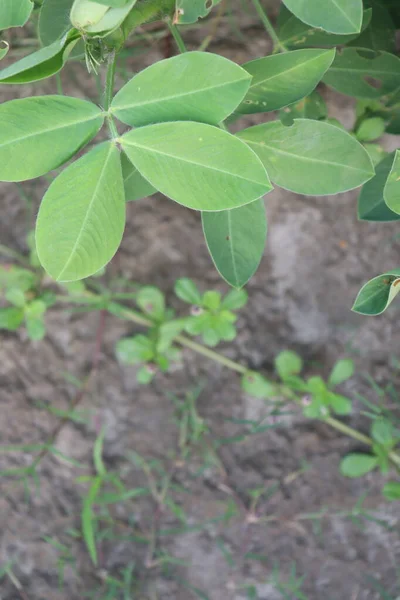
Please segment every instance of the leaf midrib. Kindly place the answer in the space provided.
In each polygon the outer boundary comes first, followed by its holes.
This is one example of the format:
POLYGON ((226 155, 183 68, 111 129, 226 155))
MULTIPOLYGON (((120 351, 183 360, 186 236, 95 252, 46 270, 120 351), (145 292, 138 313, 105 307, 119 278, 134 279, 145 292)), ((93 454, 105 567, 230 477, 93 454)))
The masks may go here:
MULTIPOLYGON (((198 90, 193 90, 183 93, 168 96, 164 96, 150 100, 138 103, 123 105, 111 106, 111 112, 117 113, 120 110, 126 110, 130 108, 136 108, 153 104, 160 103, 178 98, 182 98, 186 96, 198 94, 206 92, 210 90, 221 88, 243 81, 248 80, 243 75, 241 78, 220 84, 214 85, 198 90)), ((246 73, 249 77, 250 80, 252 76, 247 72, 246 73)))
MULTIPOLYGON (((180 156, 176 156, 171 154, 143 146, 137 143, 130 143, 124 142, 129 146, 140 148, 150 153, 159 154, 166 157, 171 158, 175 160, 183 162, 203 168, 207 169, 228 175, 234 178, 242 179, 245 181, 256 184, 264 187, 265 183, 243 177, 235 173, 216 168, 212 166, 194 162, 180 156)), ((122 137, 122 142, 124 140, 122 137)))
POLYGON ((294 158, 308 162, 314 162, 323 164, 327 165, 336 166, 343 168, 350 169, 358 172, 367 173, 367 171, 346 164, 329 161, 322 160, 317 158, 311 158, 281 150, 274 147, 275 146, 270 146, 265 143, 255 142, 251 140, 246 140, 246 138, 240 138, 245 140, 247 144, 252 145, 259 146, 262 148, 267 148, 279 154, 290 156, 292 158, 294 158))
MULTIPOLYGON (((331 0, 332 4, 336 6, 340 12, 351 25, 357 28, 357 27, 357 24, 353 22, 347 14, 339 4, 337 4, 336 0, 331 0)), ((353 33, 358 33, 358 31, 356 28, 356 31, 353 33)))
POLYGON ((50 129, 42 130, 38 132, 31 133, 22 137, 12 139, 12 140, 5 143, 0 143, 0 149, 19 142, 27 140, 33 137, 38 137, 50 133, 60 131, 63 129, 92 121, 96 119, 101 118, 101 113, 99 110, 99 113, 93 117, 80 120, 79 121, 71 122, 65 125, 55 127, 50 129))
POLYGON ((291 72, 306 66, 307 67, 310 63, 319 59, 325 56, 329 51, 324 52, 310 58, 305 61, 290 68, 275 74, 272 76, 265 79, 261 80, 256 83, 250 85, 249 93, 256 88, 266 82, 272 81, 273 79, 278 78, 291 72))
POLYGON ((79 244, 87 223, 94 202, 97 196, 97 192, 100 186, 112 152, 114 150, 114 146, 110 144, 109 150, 106 157, 105 157, 103 166, 99 175, 95 188, 94 188, 92 197, 86 211, 86 215, 85 216, 74 244, 69 257, 66 262, 62 270, 55 279, 59 282, 63 274, 69 266, 79 244))

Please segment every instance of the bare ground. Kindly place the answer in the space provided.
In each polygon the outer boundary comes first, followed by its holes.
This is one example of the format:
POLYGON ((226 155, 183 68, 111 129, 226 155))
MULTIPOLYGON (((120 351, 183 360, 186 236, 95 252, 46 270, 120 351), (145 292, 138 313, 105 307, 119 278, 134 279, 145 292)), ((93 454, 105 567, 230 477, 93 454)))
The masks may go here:
MULTIPOLYGON (((268 405, 243 393, 235 375, 204 359, 185 351, 182 365, 145 388, 137 385, 134 369, 118 365, 113 349, 118 338, 133 332, 136 327, 107 315, 97 374, 80 406, 89 412, 85 424, 66 424, 55 443, 62 452, 87 466, 82 470, 54 457, 46 457, 39 466, 40 488, 27 499, 23 487, 0 481, 0 566, 14 559, 15 582, 6 577, 0 581, 0 600, 81 600, 90 589, 98 600, 106 574, 117 575, 132 562, 141 588, 131 598, 188 600, 195 597, 191 585, 212 600, 247 598, 244 585, 254 585, 260 600, 299 597, 289 592, 284 596, 271 581, 274 567, 280 567, 282 581, 287 581, 295 562, 298 576, 304 576, 303 593, 311 600, 371 600, 379 597, 367 577, 374 576, 396 598, 399 551, 399 509, 382 501, 380 475, 371 475, 359 481, 345 480, 338 472, 339 460, 358 445, 318 423, 307 422, 297 413, 280 420, 280 426, 240 442, 220 445, 218 452, 220 463, 197 473, 206 456, 198 451, 185 465, 177 459, 178 432, 169 393, 181 396, 201 383, 198 409, 217 441, 239 434, 245 426, 232 424, 232 419, 258 420, 268 415, 268 405), (149 497, 131 500, 114 509, 115 539, 101 542, 98 569, 92 566, 82 540, 69 536, 70 529, 79 527, 83 486, 75 482, 77 476, 91 471, 92 449, 100 425, 106 425, 104 459, 108 469, 121 472, 128 487, 144 486, 144 474, 128 459, 131 452, 160 461, 173 476, 173 500, 186 511, 189 527, 183 532, 164 531, 183 526, 171 512, 159 513, 149 497), (158 532, 157 548, 185 563, 164 567, 151 565, 152 554, 142 538, 148 536, 155 518, 158 532), (44 538, 48 536, 68 546, 77 560, 75 566, 66 567, 64 588, 59 590, 57 552, 44 538), (259 514, 272 520, 252 524, 245 518, 252 489, 262 487, 276 490, 260 502, 259 514), (334 513, 351 509, 367 490, 366 506, 378 520, 351 521, 334 513), (319 529, 299 516, 318 511, 329 506, 329 516, 319 520, 319 529), (228 513, 235 504, 236 514, 228 513)), ((399 377, 389 360, 399 352, 396 306, 380 318, 366 319, 349 311, 360 285, 372 276, 396 266, 399 248, 395 225, 360 224, 356 219, 356 192, 328 198, 305 198, 277 189, 266 198, 270 235, 261 267, 248 286, 250 301, 239 322, 239 337, 223 353, 271 375, 273 357, 282 349, 295 349, 305 358, 309 372, 318 368, 326 373, 338 357, 355 356, 359 373, 344 390, 351 395, 357 392, 373 399, 375 394, 362 375, 369 372, 380 385, 398 384, 399 377)), ((0 444, 41 443, 52 433, 58 419, 36 405, 38 401, 65 411, 77 392, 64 373, 82 380, 89 371, 101 315, 72 313, 59 306, 48 315, 48 337, 41 343, 29 342, 23 333, 2 336, 0 343, 0 444)), ((185 309, 171 297, 175 278, 190 275, 204 288, 226 289, 213 268, 203 241, 198 215, 158 196, 128 206, 128 222, 122 247, 113 265, 114 272, 136 282, 158 284, 181 313, 185 309)), ((3 216, 0 226, 0 242, 23 251, 27 210, 16 185, 1 185, 3 216)), ((248 15, 241 23, 247 42, 226 33, 216 38, 211 48, 240 62, 268 52, 268 40, 248 15)), ((93 88, 82 79, 80 67, 66 71, 62 78, 70 94, 90 97, 93 88), (72 87, 71 73, 77 76, 79 87, 72 87)), ((165 45, 160 42, 147 54, 127 61, 132 73, 163 55, 165 45)), ((331 112, 349 123, 352 102, 330 93, 331 112)), ((0 454, 0 469, 29 464, 35 454, 0 454)), ((24 184, 24 189, 33 200, 33 216, 46 182, 24 184)), ((2 91, 2 101, 33 91, 12 86, 2 91)), ((54 92, 54 81, 33 88, 34 94, 54 92)), ((360 424, 360 417, 355 413, 349 423, 360 424)))

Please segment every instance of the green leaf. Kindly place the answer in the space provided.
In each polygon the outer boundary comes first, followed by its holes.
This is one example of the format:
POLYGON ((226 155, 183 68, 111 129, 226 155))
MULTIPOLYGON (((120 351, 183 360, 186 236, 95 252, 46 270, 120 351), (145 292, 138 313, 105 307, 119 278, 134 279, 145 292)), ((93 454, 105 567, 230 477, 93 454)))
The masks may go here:
POLYGON ((93 505, 100 490, 103 481, 101 477, 95 477, 93 480, 89 490, 83 501, 82 514, 81 512, 82 531, 83 537, 94 565, 97 565, 97 553, 95 535, 95 529, 94 524, 95 516, 93 512, 93 505))
POLYGON ((364 147, 368 153, 375 168, 387 155, 387 154, 383 148, 377 143, 364 143, 363 145, 364 147))
POLYGON ((360 32, 361 28, 363 11, 363 5, 362 0, 324 0, 322 3, 321 0, 282 0, 287 8, 297 17, 305 23, 332 33, 341 34, 348 34, 360 32))
POLYGON ((36 283, 36 278, 35 274, 28 270, 13 266, 7 267, 0 265, 0 291, 2 287, 3 288, 8 289, 14 287, 26 292, 34 288, 36 283))
POLYGON ((176 11, 174 21, 177 24, 191 24, 196 22, 200 18, 206 17, 214 6, 218 4, 222 0, 176 0, 176 11))
POLYGON ((0 5, 0 30, 4 30, 10 28, 23 26, 28 21, 34 6, 32 0, 1 0, 0 5))
POLYGON ((385 52, 376 53, 366 49, 346 48, 336 55, 335 60, 323 79, 324 83, 332 87, 339 92, 353 97, 370 99, 379 98, 396 90, 400 85, 400 59, 395 55, 385 52))
POLYGON ((386 204, 384 197, 384 189, 394 161, 395 153, 391 153, 380 162, 376 167, 376 173, 374 177, 363 186, 358 201, 358 219, 368 221, 377 221, 382 222, 399 220, 400 216, 393 212, 386 204))
POLYGON ((66 35, 62 38, 57 40, 53 43, 25 57, 0 71, 0 83, 7 84, 24 84, 45 79, 59 72, 62 68, 67 60, 70 53, 79 40, 79 38, 66 35))
POLYGON ((246 114, 272 111, 290 105, 311 93, 332 63, 335 56, 335 50, 304 49, 257 59, 244 64, 243 68, 253 77, 249 90, 236 112, 246 114), (292 85, 295 80, 296 84, 292 85))
POLYGON ((158 191, 141 175, 137 169, 131 162, 125 153, 121 153, 121 161, 125 192, 126 201, 135 201, 152 195, 158 191))
POLYGON ((191 279, 187 278, 181 278, 176 281, 175 285, 174 290, 177 296, 183 301, 193 305, 201 305, 202 301, 202 297, 196 285, 191 279))
POLYGON ((263 165, 253 151, 237 138, 222 130, 212 126, 193 122, 175 122, 158 124, 132 130, 120 138, 120 142, 131 161, 145 178, 157 189, 180 204, 197 210, 216 211, 233 208, 250 203, 273 189, 263 165))
POLYGON ((136 3, 136 0, 129 0, 129 2, 122 7, 113 8, 109 8, 102 18, 95 23, 86 25, 84 28, 85 32, 93 34, 98 34, 99 37, 104 37, 117 29, 124 21, 136 3))
POLYGON ((400 268, 378 276, 372 279, 362 287, 356 299, 352 310, 363 315, 378 315, 384 312, 395 298, 400 291, 400 268))
POLYGON ((136 376, 138 383, 142 385, 146 385, 150 383, 156 374, 151 370, 147 369, 147 365, 139 369, 136 376))
POLYGON ((268 381, 268 380, 258 373, 249 371, 243 375, 242 380, 242 389, 247 393, 255 397, 262 398, 271 398, 275 396, 277 392, 273 383, 268 381))
POLYGON ((136 301, 141 310, 146 314, 150 315, 154 319, 161 319, 164 317, 165 309, 165 301, 163 293, 155 286, 146 286, 141 288, 137 294, 136 301))
POLYGON ((346 456, 341 462, 340 466, 340 470, 341 474, 347 477, 354 478, 360 477, 366 474, 374 469, 377 465, 378 461, 377 457, 371 455, 360 453, 353 453, 346 456))
POLYGON ((118 341, 116 345, 116 354, 119 361, 128 364, 136 364, 142 362, 148 362, 154 358, 154 347, 152 341, 144 335, 137 335, 131 338, 126 338, 118 341))
POLYGON ((22 290, 18 288, 10 287, 12 288, 8 288, 5 295, 5 299, 11 304, 19 308, 23 308, 25 306, 26 302, 26 298, 23 290, 22 290))
POLYGON ((279 116, 283 124, 288 125, 292 125, 294 120, 301 118, 319 120, 325 119, 328 115, 326 102, 318 92, 314 91, 311 95, 301 100, 297 103, 289 106, 280 111, 279 116))
POLYGON ((74 0, 44 0, 40 11, 38 27, 38 32, 40 41, 43 46, 49 46, 57 40, 61 38, 72 29, 72 25, 70 19, 70 13, 74 0))
POLYGON ((131 0, 89 0, 89 2, 93 2, 96 4, 106 5, 107 7, 120 8, 121 8, 127 5, 130 1, 131 0))
POLYGON ((298 375, 301 371, 303 367, 303 362, 300 356, 294 352, 290 351, 281 351, 277 356, 274 361, 276 370, 278 374, 283 380, 290 376, 294 375, 298 375))
POLYGON ((237 136, 244 140, 259 156, 274 183, 281 187, 300 194, 311 195, 329 195, 350 190, 370 179, 374 174, 373 166, 367 152, 350 134, 332 125, 323 122, 304 119, 298 119, 289 127, 283 125, 280 120, 252 127, 239 132, 237 136))
POLYGON ((328 395, 329 405, 331 406, 334 413, 342 416, 350 414, 352 410, 352 405, 351 401, 347 398, 341 395, 331 393, 328 395))
POLYGON ((4 330, 15 331, 19 328, 22 323, 24 319, 24 309, 15 307, 11 308, 0 308, 0 330, 4 330))
POLYGON ((26 320, 27 332, 30 339, 34 341, 38 341, 42 340, 45 336, 46 330, 44 321, 42 317, 36 318, 26 316, 26 320))
POLYGON ((73 155, 96 135, 103 123, 104 118, 100 109, 92 103, 76 98, 57 96, 41 96, 9 101, 0 105, 0 181, 22 181, 38 177, 68 161, 73 155))
POLYGON ((386 483, 382 491, 382 492, 384 496, 387 500, 392 501, 399 500, 400 498, 400 482, 391 481, 391 482, 386 483))
POLYGON ((320 397, 314 397, 309 405, 305 406, 303 410, 303 413, 305 417, 313 419, 321 419, 325 418, 330 415, 328 409, 320 397))
POLYGON ((176 336, 180 334, 183 330, 185 326, 186 322, 185 318, 181 319, 177 319, 163 323, 159 328, 158 331, 157 352, 163 353, 169 350, 176 336))
POLYGON ((228 310, 237 310, 243 307, 247 304, 248 298, 248 293, 244 290, 240 290, 232 289, 223 299, 221 305, 221 309, 228 310))
MULTIPOLYGON (((329 33, 321 29, 312 27, 304 23, 288 12, 289 17, 279 26, 279 40, 288 48, 294 48, 325 47, 342 46, 357 39, 361 33, 355 33, 346 35, 338 35, 329 33)), ((366 9, 363 14, 363 18, 361 28, 362 33, 367 28, 371 20, 372 14, 372 9, 366 9)))
POLYGON ((73 26, 79 30, 85 30, 88 25, 95 24, 100 21, 107 11, 109 7, 106 5, 95 2, 90 2, 90 0, 75 0, 70 13, 70 19, 73 26))
POLYGON ((208 248, 216 268, 224 279, 235 288, 240 288, 244 286, 256 271, 263 255, 266 239, 267 227, 264 203, 261 199, 236 209, 217 212, 202 213, 202 219, 203 229, 208 248))
POLYGON ((342 383, 346 381, 353 376, 354 372, 354 364, 353 360, 349 359, 342 359, 337 361, 333 368, 329 377, 328 384, 329 386, 333 387, 342 383))
POLYGON ((110 261, 119 247, 125 226, 125 201, 121 166, 118 149, 111 143, 105 143, 96 147, 64 170, 50 186, 43 199, 39 212, 36 229, 36 240, 39 259, 47 272, 57 281, 71 281, 85 278, 95 273, 110 261))
POLYGON ((400 151, 396 150, 391 170, 384 188, 384 199, 388 208, 392 211, 399 215, 400 215, 400 151))
POLYGON ((350 46, 356 46, 359 48, 367 48, 376 51, 385 51, 395 53, 396 49, 395 38, 395 26, 388 10, 379 0, 364 0, 364 6, 372 6, 372 16, 371 21, 368 26, 355 41, 351 42, 350 46))
POLYGON ((243 99, 249 88, 251 77, 245 70, 226 58, 215 54, 195 51, 157 62, 133 77, 116 95, 111 106, 112 113, 121 121, 132 126, 139 126, 168 121, 195 121, 212 124, 218 124, 229 116, 243 99))
POLYGON ((7 55, 9 50, 9 43, 3 40, 1 41, 0 42, 0 60, 1 60, 7 55))
POLYGON ((103 459, 103 449, 106 431, 104 425, 100 432, 95 441, 93 448, 93 461, 97 475, 104 477, 106 476, 107 472, 103 459))
POLYGON ((356 132, 356 136, 359 141, 364 142, 370 142, 375 140, 379 138, 384 134, 385 130, 385 121, 380 117, 371 117, 363 120, 356 132))
POLYGON ((392 422, 387 419, 382 417, 379 417, 373 421, 371 428, 371 435, 374 441, 383 446, 391 446, 393 442, 394 428, 392 422))
POLYGON ((216 291, 210 290, 205 292, 202 298, 202 305, 206 308, 212 311, 216 311, 220 308, 221 304, 221 294, 216 291))

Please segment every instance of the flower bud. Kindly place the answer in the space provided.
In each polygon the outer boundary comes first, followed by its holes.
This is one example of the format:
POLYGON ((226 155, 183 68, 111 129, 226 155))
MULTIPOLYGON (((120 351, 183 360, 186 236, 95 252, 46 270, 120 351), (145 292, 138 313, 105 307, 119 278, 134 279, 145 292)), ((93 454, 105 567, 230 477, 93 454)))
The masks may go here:
POLYGON ((71 10, 70 17, 71 22, 74 27, 80 30, 83 30, 98 23, 104 16, 109 9, 109 6, 86 0, 75 0, 71 10))

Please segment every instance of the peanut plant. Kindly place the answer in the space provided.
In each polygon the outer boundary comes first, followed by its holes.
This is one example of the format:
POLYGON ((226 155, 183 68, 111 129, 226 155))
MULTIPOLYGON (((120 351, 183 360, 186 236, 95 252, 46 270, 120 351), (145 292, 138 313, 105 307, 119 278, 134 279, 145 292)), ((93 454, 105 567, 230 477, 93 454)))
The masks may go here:
MULTIPOLYGON (((263 197, 276 186, 308 196, 330 196, 365 185, 359 199, 359 218, 371 220, 397 220, 400 210, 398 173, 400 162, 398 152, 387 156, 375 141, 385 131, 397 134, 399 125, 400 59, 396 56, 395 31, 400 21, 399 7, 393 0, 283 1, 276 31, 258 0, 252 2, 273 42, 273 54, 239 65, 217 54, 196 50, 188 52, 178 29, 207 16, 219 0, 115 0, 107 1, 77 0, 5 0, 0 7, 0 30, 24 25, 32 15, 37 24, 40 49, 0 70, 0 84, 29 84, 57 74, 68 60, 85 60, 90 73, 107 64, 104 95, 97 103, 61 95, 36 96, 5 102, 0 107, 0 180, 9 182, 24 181, 45 175, 67 163, 107 125, 108 133, 102 132, 100 141, 56 176, 44 196, 37 219, 35 237, 39 261, 56 282, 75 281, 93 275, 109 262, 121 244, 125 223, 125 202, 160 192, 177 203, 200 212, 207 246, 218 271, 229 284, 240 289, 256 271, 264 250, 267 229, 263 197), (162 60, 138 73, 115 94, 114 74, 119 51, 144 23, 164 20, 177 43, 180 55, 162 60), (348 132, 337 122, 328 118, 324 100, 316 89, 320 82, 357 100, 357 121, 353 132, 348 132), (243 116, 279 111, 277 118, 230 134, 229 125, 243 116)), ((395 269, 371 281, 362 289, 353 309, 366 314, 376 314, 385 309, 399 291, 400 271, 395 269)), ((1 55, 9 50, 6 42, 1 55)))

